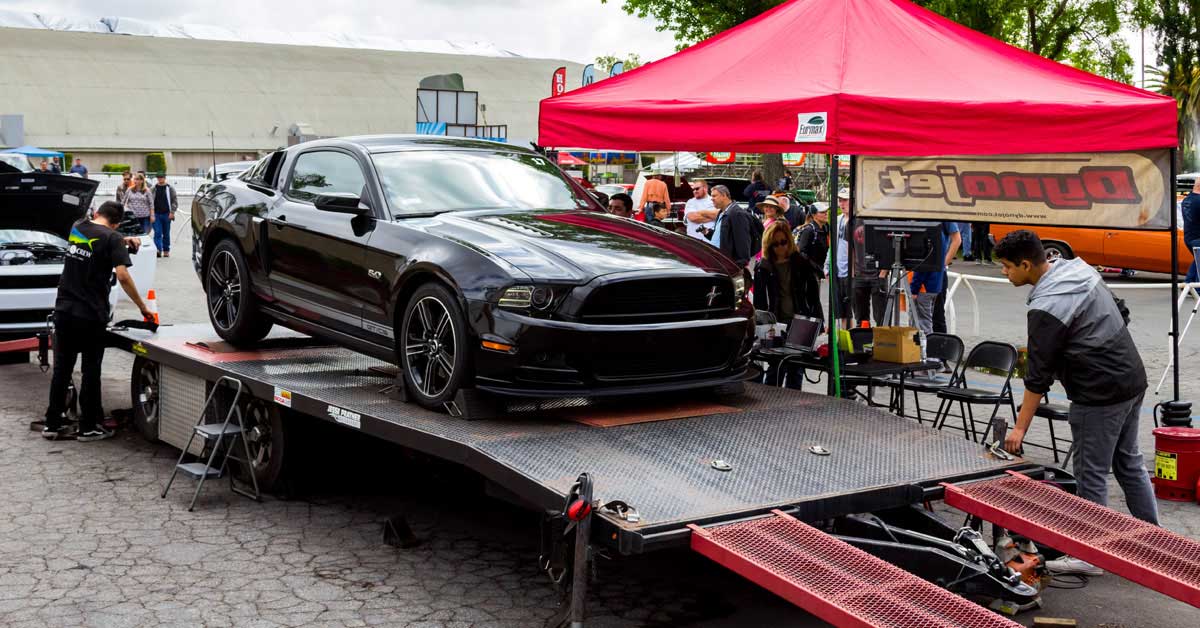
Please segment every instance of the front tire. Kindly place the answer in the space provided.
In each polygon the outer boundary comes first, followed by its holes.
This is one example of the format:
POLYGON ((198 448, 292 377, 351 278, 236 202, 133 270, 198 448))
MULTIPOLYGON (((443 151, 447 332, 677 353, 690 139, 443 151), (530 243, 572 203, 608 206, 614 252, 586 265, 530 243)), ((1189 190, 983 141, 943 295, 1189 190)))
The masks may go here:
POLYGON ((259 309, 257 301, 253 293, 247 264, 241 250, 233 240, 224 239, 219 241, 209 256, 203 282, 209 318, 216 332, 225 340, 235 345, 250 345, 264 338, 271 331, 272 323, 259 309))
POLYGON ((469 350, 465 319, 458 301, 451 292, 440 284, 430 283, 419 287, 409 300, 402 315, 400 332, 397 336, 397 352, 408 395, 419 404, 429 409, 441 409, 444 403, 452 400, 465 381, 469 362, 469 350))

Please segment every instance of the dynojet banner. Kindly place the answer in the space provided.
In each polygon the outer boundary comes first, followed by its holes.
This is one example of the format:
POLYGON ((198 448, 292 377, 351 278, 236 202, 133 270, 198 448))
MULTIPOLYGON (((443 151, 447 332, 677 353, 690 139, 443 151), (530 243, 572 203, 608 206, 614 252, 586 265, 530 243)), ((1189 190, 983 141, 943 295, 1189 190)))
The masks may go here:
POLYGON ((1169 149, 1131 152, 995 156, 904 157, 860 157, 857 163, 856 212, 859 216, 1114 228, 1119 229, 1169 229, 1172 204, 1169 149))

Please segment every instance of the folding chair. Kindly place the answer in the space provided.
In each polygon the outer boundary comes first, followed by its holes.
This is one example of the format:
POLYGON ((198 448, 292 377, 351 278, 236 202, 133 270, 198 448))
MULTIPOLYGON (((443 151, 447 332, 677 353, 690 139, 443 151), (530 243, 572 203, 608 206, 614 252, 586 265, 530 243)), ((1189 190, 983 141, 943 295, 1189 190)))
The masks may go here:
MULTIPOLYGON (((843 389, 865 400, 869 406, 883 406, 873 401, 873 393, 875 386, 886 386, 885 379, 851 375, 842 375, 842 381, 843 389), (868 391, 865 395, 857 389, 862 386, 866 386, 868 391)), ((852 351, 860 351, 866 344, 873 342, 873 328, 851 328, 849 333, 852 351)))
POLYGON ((884 381, 885 385, 893 389, 892 411, 899 407, 898 395, 903 395, 907 390, 912 392, 916 409, 916 416, 907 418, 915 418, 923 425, 923 413, 920 403, 920 393, 935 394, 951 387, 963 387, 962 369, 965 346, 961 338, 952 334, 940 333, 932 333, 927 336, 927 357, 940 360, 947 365, 952 365, 953 370, 950 375, 937 374, 904 378, 904 390, 900 390, 900 378, 890 378, 884 381))
POLYGON ((1016 409, 1012 393, 1011 382, 1019 354, 1012 344, 990 341, 986 341, 974 347, 962 365, 960 372, 960 385, 943 389, 937 392, 940 403, 937 416, 934 422, 935 429, 941 430, 944 426, 952 405, 957 402, 960 409, 965 438, 976 441, 975 421, 973 411, 973 405, 993 405, 993 411, 983 435, 985 445, 1001 403, 1008 403, 1015 419, 1016 409), (1005 379, 999 392, 992 390, 970 387, 967 381, 967 373, 969 369, 982 367, 1001 372, 1005 379))
MULTIPOLYGON (((1064 404, 1050 403, 1047 396, 1043 396, 1042 401, 1035 411, 1034 416, 1047 419, 1051 442, 1049 449, 1053 452, 1055 463, 1059 463, 1059 456, 1058 439, 1055 432, 1055 422, 1068 422, 1069 416, 1069 406, 1064 404)), ((1073 441, 1069 445, 1063 464, 1067 464, 1074 453, 1075 445, 1073 441)), ((1026 444, 1038 447, 1048 448, 1043 445, 1027 442, 1026 444)), ((1019 413, 1022 406, 1018 406, 1019 413)))

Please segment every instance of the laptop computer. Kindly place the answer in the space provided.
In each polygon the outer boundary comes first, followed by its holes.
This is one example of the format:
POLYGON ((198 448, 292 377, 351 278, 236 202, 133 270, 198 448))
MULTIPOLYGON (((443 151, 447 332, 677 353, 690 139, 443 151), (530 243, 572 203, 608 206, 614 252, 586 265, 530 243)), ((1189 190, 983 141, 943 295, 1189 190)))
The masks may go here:
POLYGON ((816 352, 816 345, 823 328, 823 322, 819 319, 796 315, 788 326, 788 334, 782 347, 762 350, 766 354, 782 354, 793 355, 797 353, 812 354, 816 352))

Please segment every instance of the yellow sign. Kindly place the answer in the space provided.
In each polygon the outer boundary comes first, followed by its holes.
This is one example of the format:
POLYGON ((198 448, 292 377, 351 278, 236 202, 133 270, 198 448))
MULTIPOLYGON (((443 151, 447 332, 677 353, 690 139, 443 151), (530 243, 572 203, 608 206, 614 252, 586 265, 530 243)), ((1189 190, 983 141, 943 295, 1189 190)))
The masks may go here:
POLYGON ((860 157, 856 167, 856 212, 863 217, 977 221, 983 222, 1158 230, 1169 229, 1172 204, 1169 151, 1164 149, 1133 152, 984 156, 908 157, 860 157))
POLYGON ((1178 479, 1178 454, 1156 451, 1155 460, 1155 477, 1162 480, 1175 481, 1178 479))

